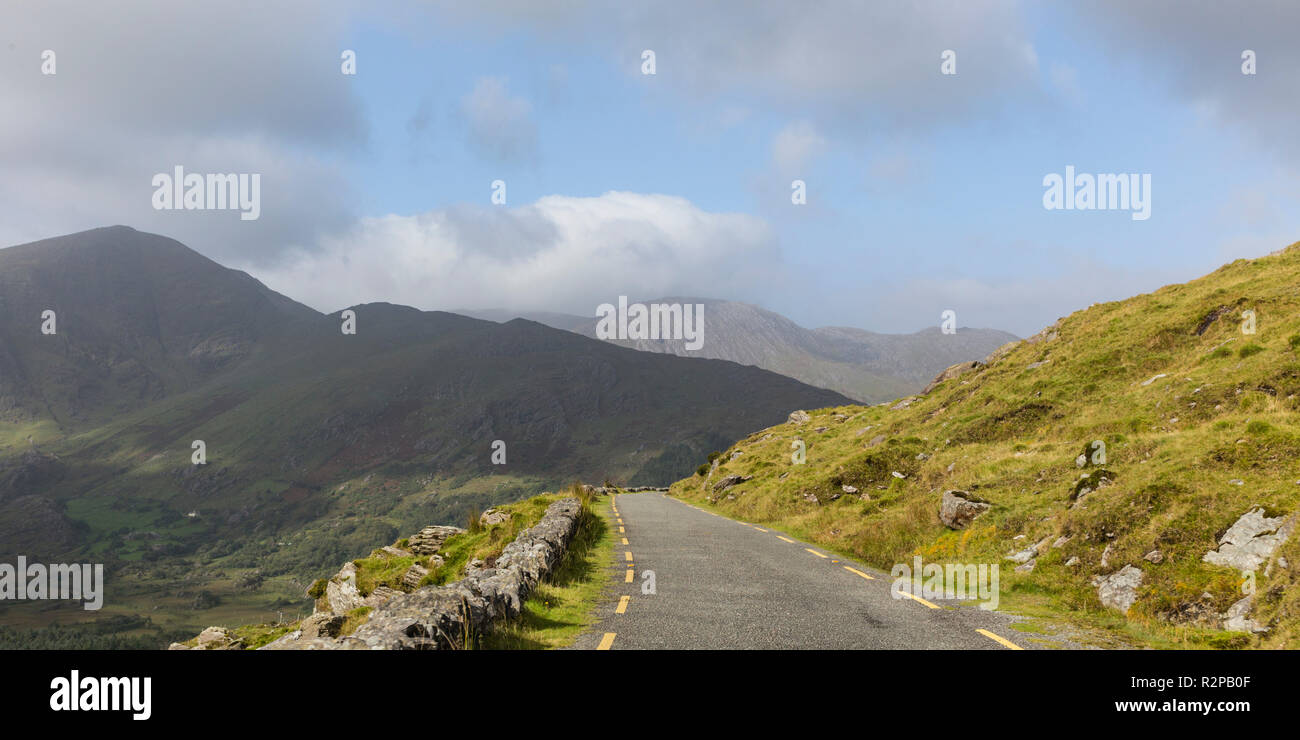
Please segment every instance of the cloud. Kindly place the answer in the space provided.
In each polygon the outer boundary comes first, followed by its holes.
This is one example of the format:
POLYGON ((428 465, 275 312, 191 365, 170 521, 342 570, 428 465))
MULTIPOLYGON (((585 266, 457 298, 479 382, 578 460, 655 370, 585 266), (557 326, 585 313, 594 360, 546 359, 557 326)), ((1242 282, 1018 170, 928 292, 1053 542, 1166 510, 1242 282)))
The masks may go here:
POLYGON ((774 139, 772 147, 773 163, 781 174, 791 176, 805 173, 810 162, 825 151, 827 142, 808 121, 801 121, 783 128, 774 139))
POLYGON ((272 288, 325 312, 372 301, 390 301, 427 309, 504 307, 519 310, 546 310, 593 315, 596 306, 625 294, 634 299, 678 295, 737 297, 774 285, 783 275, 773 235, 766 223, 750 215, 708 212, 679 197, 611 191, 597 197, 548 196, 522 207, 455 206, 415 215, 366 218, 346 233, 324 239, 320 250, 299 252, 283 265, 257 271, 256 275, 272 288))
POLYGON ((55 2, 4 4, 0 20, 0 162, 0 244, 11 244, 121 222, 176 237, 213 257, 265 261, 286 244, 310 245, 321 232, 350 221, 348 188, 339 163, 365 150, 368 128, 348 79, 339 72, 347 18, 341 3, 298 0, 256 7, 256 22, 229 6, 149 0, 124 4, 55 2), (153 211, 151 177, 180 164, 189 172, 261 173, 263 206, 261 220, 241 222, 236 213, 153 211), (57 53, 57 75, 41 75, 41 54, 47 48, 57 53))
POLYGON ((866 124, 900 130, 944 126, 960 115, 990 113, 1017 96, 1036 97, 1037 60, 1017 0, 927 0, 920 2, 789 2, 785 0, 662 0, 652 3, 615 3, 574 0, 545 4, 545 12, 528 0, 480 0, 474 3, 438 0, 407 12, 437 14, 441 24, 402 23, 407 27, 462 34, 467 29, 494 28, 498 34, 525 33, 560 46, 576 44, 603 49, 630 76, 639 76, 642 50, 654 49, 657 59, 656 87, 693 105, 715 101, 724 107, 749 104, 812 122, 828 135, 851 134, 866 124), (948 48, 958 53, 958 75, 940 75, 940 54, 948 48))
POLYGON ((478 79, 473 90, 461 99, 460 112, 468 128, 467 145, 478 155, 490 161, 506 163, 529 162, 537 157, 537 127, 533 118, 531 105, 524 97, 510 95, 504 79, 492 77, 478 79))
POLYGON ((1260 149, 1285 155, 1293 166, 1300 164, 1300 137, 1295 136, 1296 102, 1300 97, 1300 46, 1295 43, 1295 30, 1300 27, 1300 5, 1292 0, 1243 0, 1234 3, 1190 2, 1183 0, 1148 0, 1136 3, 1125 0, 1102 0, 1098 2, 1065 7, 1080 34, 1088 35, 1110 56, 1140 65, 1141 74, 1164 83, 1164 88, 1212 120, 1245 133, 1260 149), (1248 49, 1257 53, 1257 74, 1243 75, 1241 53, 1248 49))

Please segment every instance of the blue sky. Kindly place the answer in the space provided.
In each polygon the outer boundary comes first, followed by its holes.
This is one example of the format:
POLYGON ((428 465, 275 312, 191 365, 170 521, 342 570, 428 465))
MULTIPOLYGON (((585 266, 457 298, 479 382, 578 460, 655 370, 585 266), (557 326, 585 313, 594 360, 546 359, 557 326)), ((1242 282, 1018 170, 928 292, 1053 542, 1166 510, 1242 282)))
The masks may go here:
MULTIPOLYGON (((127 154, 91 173, 61 154, 76 126, 65 122, 63 144, 8 113, 13 153, 56 188, 77 190, 78 209, 20 202, 25 189, 0 177, 0 193, 20 194, 7 213, 6 244, 114 222, 165 233, 322 311, 377 299, 431 309, 500 307, 585 313, 617 296, 695 295, 755 302, 808 326, 844 325, 909 332, 937 323, 942 310, 956 309, 961 324, 1029 333, 1073 310, 1199 276, 1234 258, 1258 256, 1300 239, 1299 156, 1292 132, 1300 56, 1287 32, 1298 12, 1286 3, 1258 2, 1250 13, 1196 3, 1031 4, 1000 0, 983 3, 667 3, 644 9, 613 2, 526 3, 496 0, 480 4, 324 5, 283 39, 269 32, 243 39, 243 24, 155 8, 152 22, 212 27, 213 49, 238 50, 232 83, 212 68, 177 70, 188 105, 150 97, 138 78, 172 75, 166 68, 132 73, 101 62, 141 47, 106 26, 93 36, 47 15, 12 33, 4 84, 33 110, 65 114, 95 89, 150 121, 150 135, 103 128, 83 133, 127 154), (129 192, 144 171, 172 163, 265 174, 264 218, 243 225, 220 214, 158 213, 129 192), (1123 211, 1049 211, 1042 208, 1043 177, 1068 165, 1089 173, 1150 173, 1151 219, 1135 222, 1123 211), (49 44, 95 52, 95 69, 64 62, 57 81, 30 79, 21 54, 49 44), (1259 54, 1258 75, 1242 75, 1239 54, 1247 47, 1259 54), (340 50, 356 50, 358 74, 339 74, 340 50), (957 75, 939 75, 941 51, 957 51, 957 75), (789 203, 793 178, 807 182, 808 204, 789 203), (657 75, 640 74, 642 49, 656 50, 657 75), (508 204, 491 205, 491 182, 506 181, 508 204)), ((290 2, 244 20, 300 19, 290 2)), ((169 52, 157 34, 148 42, 164 62, 169 52)), ((202 57, 191 38, 177 58, 202 57)))

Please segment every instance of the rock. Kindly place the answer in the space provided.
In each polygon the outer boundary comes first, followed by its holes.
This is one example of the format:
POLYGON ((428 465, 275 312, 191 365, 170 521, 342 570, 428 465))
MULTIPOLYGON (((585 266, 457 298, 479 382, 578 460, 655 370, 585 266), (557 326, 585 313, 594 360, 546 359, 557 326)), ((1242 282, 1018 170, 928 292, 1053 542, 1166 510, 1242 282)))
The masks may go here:
POLYGON ((352 562, 348 562, 333 576, 327 581, 324 601, 329 612, 342 615, 366 605, 365 600, 356 586, 356 565, 352 562))
POLYGON ((1036 558, 1030 560, 1023 564, 1018 566, 1014 570, 1017 572, 1032 572, 1036 565, 1036 558))
POLYGON ((805 411, 801 410, 797 410, 790 413, 788 417, 788 423, 799 424, 805 423, 811 419, 811 416, 805 411))
POLYGON ((820 503, 820 502, 816 495, 812 493, 805 493, 802 500, 812 503, 816 504, 820 503))
POLYGON ((1203 562, 1229 567, 1239 571, 1254 571, 1267 561, 1272 555, 1289 537, 1295 527, 1296 521, 1295 514, 1288 518, 1264 516, 1264 509, 1256 507, 1252 509, 1238 519, 1219 540, 1220 548, 1208 552, 1202 557, 1203 562))
POLYGON ((1158 550, 1153 550, 1144 556, 1144 559, 1154 564, 1158 564, 1164 561, 1164 555, 1158 550))
POLYGON ((844 484, 840 487, 844 493, 852 494, 857 493, 859 489, 851 485, 844 484))
POLYGON ((300 637, 312 638, 321 637, 333 638, 337 637, 346 619, 343 615, 324 613, 316 613, 302 620, 299 626, 300 637))
POLYGON ((822 427, 818 427, 813 430, 816 433, 823 433, 829 429, 829 427, 823 426, 822 427))
POLYGON ((225 628, 212 626, 207 628, 200 633, 197 639, 197 649, 208 650, 222 650, 243 649, 244 645, 242 641, 225 628))
POLYGON ((868 447, 874 447, 884 442, 887 436, 881 434, 872 438, 867 444, 868 447))
POLYGON ((1141 570, 1131 565, 1127 565, 1118 571, 1108 576, 1100 578, 1097 583, 1099 599, 1104 606, 1127 613, 1137 598, 1137 590, 1141 585, 1144 575, 1141 570))
POLYGON ((1026 563, 1036 557, 1037 553, 1037 549, 1034 545, 1021 551, 1012 554, 1006 557, 1006 559, 1016 563, 1026 563))
POLYGON ((944 492, 942 496, 939 517, 942 523, 951 529, 957 530, 965 528, 974 518, 988 510, 992 506, 988 503, 974 500, 965 491, 949 490, 944 492))
POLYGON ((414 590, 418 587, 421 580, 429 573, 429 569, 417 563, 412 565, 403 575, 402 580, 402 585, 409 591, 414 590))
POLYGON ((481 570, 487 567, 484 560, 476 558, 467 563, 464 569, 466 575, 470 575, 476 571, 481 570))
POLYGON ((1234 603, 1226 612, 1223 624, 1224 630, 1254 633, 1263 633, 1269 630, 1253 619, 1249 618, 1254 606, 1254 594, 1245 597, 1234 603))
POLYGON ((1162 373, 1155 375, 1147 380, 1140 383, 1141 386, 1148 386, 1157 380, 1161 378, 1167 377, 1167 374, 1162 373))
POLYGON ((1066 561, 1065 566, 1069 567, 1078 565, 1080 562, 1080 557, 1075 556, 1070 558, 1070 559, 1066 561))
POLYGON ((1082 468, 1087 465, 1088 459, 1086 455, 1080 454, 1075 461, 1077 467, 1082 468))
POLYGON ((734 486, 752 479, 752 476, 733 475, 729 475, 716 482, 713 486, 714 492, 720 492, 734 486))
POLYGON ((381 552, 382 552, 390 557, 409 557, 413 554, 409 551, 391 545, 380 548, 381 552))
POLYGON ((984 363, 977 361, 960 363, 950 366, 936 376, 922 391, 922 395, 927 395, 944 381, 965 375, 965 374, 984 367, 984 363))
POLYGON ((1108 543, 1104 549, 1101 556, 1100 563, 1101 567, 1105 568, 1109 567, 1109 559, 1114 547, 1113 543, 1108 543))
POLYGON ((892 471, 891 475, 895 478, 900 479, 905 479, 906 475, 900 472, 896 471, 892 471))
POLYGON ((385 585, 380 585, 375 588, 369 596, 365 597, 364 606, 377 607, 385 603, 394 597, 403 593, 403 592, 385 585))
POLYGON ((1071 537, 1062 535, 1055 540, 1052 544, 1052 548, 1057 549, 1063 546, 1070 541, 1071 537))
POLYGON ((479 521, 482 526, 487 527, 498 525, 508 522, 510 518, 510 514, 504 511, 493 508, 489 508, 480 515, 479 521))
POLYGON ((409 538, 408 545, 411 552, 417 555, 431 555, 436 553, 447 539, 455 535, 463 533, 467 531, 459 527, 449 526, 428 526, 409 538))
POLYGON ((907 398, 900 401, 894 405, 889 408, 892 410, 899 410, 907 408, 917 399, 915 398, 907 398))

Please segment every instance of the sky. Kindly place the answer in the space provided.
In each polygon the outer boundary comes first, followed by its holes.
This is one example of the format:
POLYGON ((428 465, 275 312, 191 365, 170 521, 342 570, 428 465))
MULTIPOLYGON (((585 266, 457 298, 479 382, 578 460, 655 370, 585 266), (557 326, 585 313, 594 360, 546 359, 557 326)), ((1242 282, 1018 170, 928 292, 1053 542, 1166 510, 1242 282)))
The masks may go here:
POLYGON ((672 295, 741 300, 781 313, 808 327, 835 325, 901 333, 937 325, 944 310, 956 311, 959 324, 1029 334, 1076 310, 1198 277, 1235 258, 1261 256, 1300 240, 1300 48, 1294 42, 1300 4, 1283 0, 1218 3, 1165 0, 1032 3, 1011 0, 891 2, 480 0, 473 2, 239 2, 187 5, 153 0, 115 4, 11 0, 0 9, 0 244, 11 245, 111 224, 164 234, 323 312, 378 300, 431 309, 507 308, 593 315, 598 304, 672 295), (235 210, 156 210, 153 178, 178 166, 195 173, 257 173, 261 182, 259 218, 244 221, 235 210), (1044 207, 1045 176, 1076 172, 1150 175, 1150 218, 1135 221, 1130 210, 1050 210, 1044 207), (805 183, 806 203, 791 202, 794 180, 805 183), (344 50, 355 54, 355 74, 343 74, 344 50), (1254 74, 1243 74, 1244 51, 1254 51, 1254 74), (655 74, 645 74, 645 51, 654 51, 655 74))

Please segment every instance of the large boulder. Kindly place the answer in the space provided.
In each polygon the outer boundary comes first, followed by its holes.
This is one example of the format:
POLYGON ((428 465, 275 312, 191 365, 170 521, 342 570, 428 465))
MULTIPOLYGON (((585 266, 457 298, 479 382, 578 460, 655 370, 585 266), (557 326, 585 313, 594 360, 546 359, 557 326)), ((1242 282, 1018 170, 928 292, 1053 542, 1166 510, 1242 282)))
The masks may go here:
POLYGON ((973 500, 965 491, 949 490, 944 492, 942 496, 939 517, 942 523, 951 529, 957 530, 965 528, 976 517, 991 508, 989 503, 973 500))

